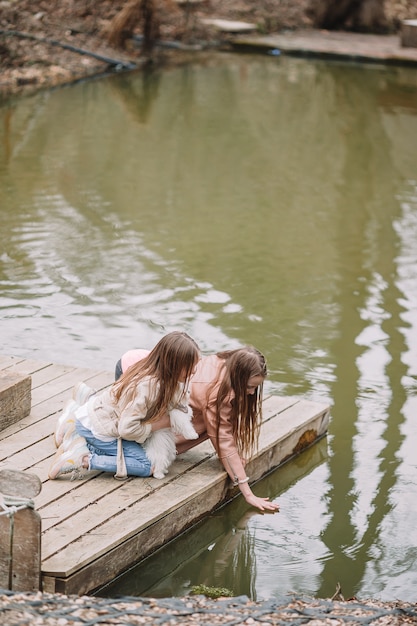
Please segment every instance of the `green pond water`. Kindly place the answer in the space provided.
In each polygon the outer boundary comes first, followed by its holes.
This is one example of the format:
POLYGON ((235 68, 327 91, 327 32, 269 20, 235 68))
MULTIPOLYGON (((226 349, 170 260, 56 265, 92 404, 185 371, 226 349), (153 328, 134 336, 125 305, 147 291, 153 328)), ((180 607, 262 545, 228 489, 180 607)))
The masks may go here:
POLYGON ((417 69, 320 62, 282 57, 214 54, 166 69, 110 76, 32 95, 0 100, 0 304, 1 353, 111 371, 122 352, 133 347, 152 347, 163 334, 179 327, 193 335, 205 353, 252 343, 266 354, 270 373, 266 391, 332 403, 329 436, 257 484, 255 491, 280 502, 279 515, 259 515, 238 498, 101 592, 108 595, 185 595, 193 585, 223 586, 256 599, 281 598, 293 593, 330 597, 340 582, 343 595, 416 601, 417 571, 417 69))

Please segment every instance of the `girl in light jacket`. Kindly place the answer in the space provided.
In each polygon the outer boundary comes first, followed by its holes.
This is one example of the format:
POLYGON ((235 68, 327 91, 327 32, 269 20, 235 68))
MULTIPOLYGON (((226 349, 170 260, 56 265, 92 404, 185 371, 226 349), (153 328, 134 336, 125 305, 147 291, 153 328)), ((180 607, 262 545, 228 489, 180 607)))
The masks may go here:
POLYGON ((245 470, 246 462, 257 446, 262 416, 262 398, 263 384, 267 374, 265 358, 257 349, 250 345, 239 349, 221 352, 201 359, 191 379, 191 387, 190 404, 193 410, 193 426, 200 435, 200 439, 192 441, 177 440, 178 454, 189 449, 204 439, 210 439, 222 464, 232 480, 238 487, 248 503, 261 510, 278 511, 280 507, 266 498, 256 496, 251 490, 245 470))
POLYGON ((161 339, 151 352, 128 369, 123 376, 109 388, 97 394, 83 383, 75 392, 75 398, 62 414, 55 432, 55 443, 59 446, 49 471, 49 478, 54 479, 63 474, 84 469, 105 471, 114 473, 116 478, 124 479, 127 475, 140 476, 152 476, 152 468, 142 444, 150 435, 152 431, 170 427, 169 411, 184 402, 189 380, 200 357, 199 349, 195 341, 184 332, 174 331, 161 339), (79 396, 85 395, 82 402, 79 396))

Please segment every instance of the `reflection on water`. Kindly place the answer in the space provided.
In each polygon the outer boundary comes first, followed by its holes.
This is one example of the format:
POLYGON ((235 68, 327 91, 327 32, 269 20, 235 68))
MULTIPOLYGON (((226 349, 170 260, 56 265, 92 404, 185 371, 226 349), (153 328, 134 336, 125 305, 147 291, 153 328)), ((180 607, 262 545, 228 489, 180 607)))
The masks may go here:
POLYGON ((306 453, 266 479, 258 490, 280 500, 281 512, 274 516, 253 515, 239 499, 187 536, 188 552, 171 545, 161 559, 116 583, 137 593, 183 594, 195 583, 224 586, 253 597, 278 597, 290 591, 330 597, 339 581, 344 595, 412 599, 417 579, 415 522, 417 482, 415 458, 417 258, 417 81, 415 70, 309 62, 296 59, 224 55, 161 71, 116 76, 4 102, 0 108, 0 302, 2 353, 110 370, 123 351, 135 346, 151 347, 165 331, 184 327, 207 352, 251 342, 266 354, 270 371, 268 390, 333 402, 326 453, 317 464, 306 453))

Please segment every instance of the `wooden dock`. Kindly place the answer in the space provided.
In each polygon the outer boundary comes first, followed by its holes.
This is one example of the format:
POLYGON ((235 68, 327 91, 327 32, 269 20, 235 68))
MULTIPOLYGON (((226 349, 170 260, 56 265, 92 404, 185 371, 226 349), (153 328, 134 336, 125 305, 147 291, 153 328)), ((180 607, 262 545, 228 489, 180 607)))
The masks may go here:
MULTIPOLYGON (((0 431, 0 470, 18 470, 39 477, 43 487, 34 500, 35 509, 41 518, 41 571, 42 591, 81 595, 93 592, 159 548, 212 511, 239 493, 231 484, 208 441, 179 456, 164 479, 144 478, 130 478, 124 482, 116 481, 111 474, 90 472, 85 479, 72 481, 67 476, 51 481, 46 474, 56 449, 52 438, 56 421, 75 384, 82 380, 99 391, 113 382, 113 373, 4 356, 0 356, 0 374, 16 374, 31 377, 31 410, 29 415, 0 431)), ((258 451, 247 468, 251 484, 324 436, 329 424, 329 406, 295 397, 272 396, 264 398, 264 418, 258 451)))

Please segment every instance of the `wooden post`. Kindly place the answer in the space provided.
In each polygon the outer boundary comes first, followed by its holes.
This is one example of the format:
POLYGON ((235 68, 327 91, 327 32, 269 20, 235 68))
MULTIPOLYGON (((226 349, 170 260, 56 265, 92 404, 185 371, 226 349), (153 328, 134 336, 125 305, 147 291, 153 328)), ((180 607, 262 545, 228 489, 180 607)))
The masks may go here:
POLYGON ((401 43, 402 47, 412 47, 417 48, 417 20, 416 19, 412 20, 403 20, 401 30, 401 43))
POLYGON ((41 590, 41 519, 39 514, 35 511, 32 498, 39 494, 41 490, 41 481, 37 476, 20 471, 8 470, 0 470, 0 587, 9 590, 31 592, 41 590))
POLYGON ((185 19, 184 30, 187 31, 189 26, 190 20, 192 19, 191 31, 194 31, 196 18, 195 17, 195 11, 207 3, 207 0, 175 0, 178 6, 184 10, 184 15, 185 19))

